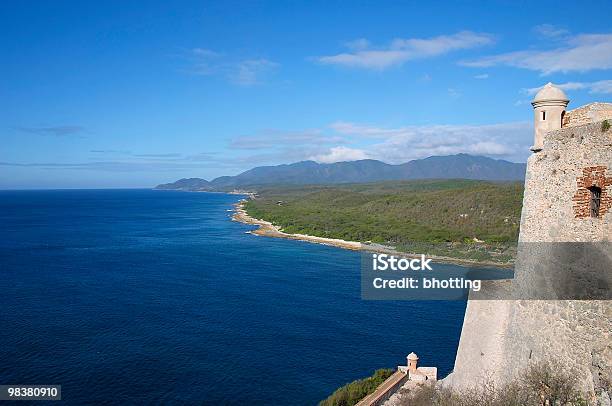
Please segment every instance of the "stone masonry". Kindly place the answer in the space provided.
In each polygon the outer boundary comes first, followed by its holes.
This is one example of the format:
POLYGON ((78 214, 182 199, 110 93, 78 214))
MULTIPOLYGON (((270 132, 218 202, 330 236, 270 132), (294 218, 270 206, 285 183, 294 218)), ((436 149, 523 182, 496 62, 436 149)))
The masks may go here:
POLYGON ((608 176, 608 166, 595 166, 593 167, 587 167, 583 169, 583 173, 581 177, 577 178, 577 183, 578 189, 575 194, 573 199, 574 203, 574 210, 576 218, 585 218, 591 216, 591 209, 590 205, 591 195, 589 188, 594 186, 601 189, 601 203, 599 216, 603 216, 609 211, 612 206, 612 196, 608 192, 608 187, 612 186, 612 173, 608 176))
POLYGON ((567 112, 563 117, 562 126, 564 128, 573 127, 591 123, 606 120, 604 119, 612 120, 612 103, 604 103, 594 102, 567 112))
POLYGON ((541 148, 528 159, 518 252, 514 279, 510 282, 491 282, 478 294, 469 298, 453 374, 443 380, 443 384, 461 388, 475 387, 485 378, 501 384, 515 378, 532 363, 540 361, 557 361, 576 378, 582 391, 587 394, 589 404, 610 405, 612 378, 612 300, 548 300, 584 293, 586 299, 595 294, 609 294, 612 287, 612 130, 602 131, 602 117, 612 111, 612 104, 598 102, 562 115, 565 124, 562 128, 547 132, 541 148), (590 186, 601 187, 601 204, 598 218, 590 217, 590 186), (571 291, 585 281, 594 292, 571 291), (516 299, 507 293, 523 292, 528 300, 516 299), (532 300, 541 294, 546 300, 532 300))

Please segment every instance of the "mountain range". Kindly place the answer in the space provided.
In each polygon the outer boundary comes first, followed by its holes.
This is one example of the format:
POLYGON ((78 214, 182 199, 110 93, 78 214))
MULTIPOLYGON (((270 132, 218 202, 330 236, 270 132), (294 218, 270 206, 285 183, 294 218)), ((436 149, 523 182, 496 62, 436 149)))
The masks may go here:
POLYGON ((225 191, 272 184, 285 185, 318 184, 362 183, 397 180, 430 179, 472 179, 496 181, 515 181, 524 179, 527 164, 465 154, 444 156, 434 156, 423 159, 413 160, 402 164, 394 165, 371 159, 332 163, 319 163, 312 161, 305 161, 289 164, 256 167, 234 176, 222 176, 209 181, 199 178, 185 178, 172 183, 158 185, 155 189, 199 191, 225 191))

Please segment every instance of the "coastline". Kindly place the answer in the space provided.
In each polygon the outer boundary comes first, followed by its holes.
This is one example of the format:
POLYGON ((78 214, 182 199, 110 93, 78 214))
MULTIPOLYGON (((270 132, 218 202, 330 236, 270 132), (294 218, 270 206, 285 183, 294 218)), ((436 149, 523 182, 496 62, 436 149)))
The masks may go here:
POLYGON ((315 243, 353 250, 363 250, 363 244, 359 242, 313 236, 302 234, 291 234, 283 232, 280 228, 267 221, 251 217, 243 207, 247 200, 243 199, 234 205, 234 213, 231 220, 246 224, 260 226, 249 233, 260 236, 281 238, 305 241, 315 243))
MULTIPOLYGON (((301 234, 292 234, 283 232, 281 228, 267 221, 251 217, 246 211, 244 206, 248 199, 242 199, 234 205, 234 212, 231 220, 245 224, 258 226, 258 228, 247 233, 259 236, 290 239, 332 246, 344 249, 377 253, 382 253, 392 255, 398 255, 419 257, 421 254, 403 252, 387 246, 376 244, 364 244, 360 242, 301 234)), ((459 265, 464 266, 489 267, 502 268, 513 268, 515 263, 499 263, 491 261, 480 261, 442 256, 428 255, 434 262, 459 265)), ((253 194, 248 194, 249 198, 253 198, 253 194)))

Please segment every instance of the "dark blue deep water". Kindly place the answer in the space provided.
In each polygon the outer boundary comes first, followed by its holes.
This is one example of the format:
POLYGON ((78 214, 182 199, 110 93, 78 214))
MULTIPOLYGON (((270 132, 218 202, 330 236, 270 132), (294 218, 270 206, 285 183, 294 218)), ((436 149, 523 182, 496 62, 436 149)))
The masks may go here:
POLYGON ((416 351, 425 365, 439 366, 442 376, 452 369, 465 308, 463 302, 405 302, 361 301, 359 253, 310 243, 259 237, 244 233, 253 227, 230 221, 228 210, 239 197, 230 195, 139 190, 84 190, 76 191, 0 191, 0 384, 61 384, 63 399, 73 404, 100 402, 117 403, 193 403, 259 405, 313 405, 344 383, 371 374, 374 369, 404 363, 407 352, 416 351))

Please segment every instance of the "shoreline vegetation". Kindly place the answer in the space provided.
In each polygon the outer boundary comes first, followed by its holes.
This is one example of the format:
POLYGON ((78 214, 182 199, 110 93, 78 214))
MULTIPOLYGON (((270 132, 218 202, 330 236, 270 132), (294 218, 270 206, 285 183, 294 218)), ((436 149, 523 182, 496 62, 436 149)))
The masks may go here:
MULTIPOLYGON (((301 234, 295 234, 283 232, 281 227, 275 225, 268 221, 251 217, 245 209, 245 205, 248 201, 246 198, 234 204, 234 213, 231 220, 245 224, 258 226, 258 228, 246 233, 264 237, 281 238, 302 241, 331 246, 344 249, 394 255, 401 255, 411 257, 419 257, 422 253, 400 251, 391 247, 379 244, 367 244, 359 242, 301 234)), ((434 262, 459 265, 464 266, 476 266, 483 267, 490 266, 500 268, 512 268, 515 262, 509 262, 505 263, 492 261, 466 259, 435 255, 426 255, 434 262)))
MULTIPOLYGON (((498 184, 490 182, 454 180, 437 181, 386 182, 371 184, 299 187, 280 187, 264 189, 256 193, 247 191, 248 197, 235 204, 232 220, 259 227, 249 233, 259 236, 291 239, 332 246, 352 250, 410 256, 425 254, 435 262, 471 266, 513 267, 516 250, 516 239, 522 199, 522 185, 515 183, 498 184), (373 224, 379 212, 375 206, 372 220, 360 217, 346 218, 345 213, 352 209, 346 200, 356 200, 362 208, 379 204, 381 199, 386 200, 385 206, 389 207, 389 199, 403 206, 409 206, 411 211, 436 209, 436 204, 431 205, 427 203, 430 198, 437 202, 450 199, 450 205, 454 206, 456 213, 449 213, 449 209, 443 209, 442 218, 457 217, 460 223, 468 223, 475 210, 481 218, 490 217, 484 225, 478 224, 482 233, 497 234, 483 238, 463 238, 454 230, 465 226, 449 225, 445 228, 432 222, 435 238, 423 237, 419 240, 392 245, 385 241, 359 241, 336 237, 347 233, 342 228, 358 227, 352 223, 362 221, 366 230, 359 229, 352 234, 362 233, 365 237, 378 225, 393 230, 393 224, 384 224, 384 217, 379 220, 381 224, 373 224), (322 217, 327 222, 334 222, 334 217, 343 217, 334 226, 335 232, 306 233, 300 231, 310 226, 315 227, 322 217), (416 203, 408 198, 406 192, 413 192, 418 199, 416 203), (309 211, 316 211, 316 217, 309 211), (469 201, 461 203, 462 198, 469 201)), ((390 213, 397 218, 409 218, 395 213, 390 213)), ((401 233, 402 229, 391 231, 401 233)))
POLYGON ((234 205, 234 213, 231 220, 246 224, 259 226, 257 229, 247 232, 259 236, 282 238, 304 241, 337 247, 352 250, 363 250, 364 244, 358 242, 339 239, 320 237, 302 234, 296 234, 286 233, 282 231, 281 227, 275 225, 270 222, 264 220, 251 217, 246 211, 245 206, 248 200, 244 199, 234 205))
POLYGON ((373 393, 381 385, 397 371, 389 368, 377 369, 371 376, 348 383, 334 391, 329 397, 319 402, 319 406, 325 406, 354 405, 367 396, 373 393))
MULTIPOLYGON (((570 406, 588 406, 590 395, 580 390, 576 375, 568 374, 557 360, 532 363, 508 382, 499 385, 485 376, 482 381, 464 389, 458 389, 446 384, 408 382, 398 389, 384 404, 396 406, 471 406, 477 405, 500 406, 518 405, 527 406, 557 405, 570 406)), ((339 388, 319 403, 319 406, 355 406, 378 388, 373 385, 381 383, 395 371, 391 369, 379 369, 372 376, 354 381, 339 388)))

